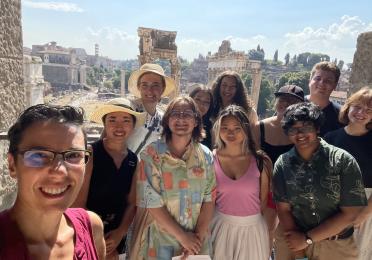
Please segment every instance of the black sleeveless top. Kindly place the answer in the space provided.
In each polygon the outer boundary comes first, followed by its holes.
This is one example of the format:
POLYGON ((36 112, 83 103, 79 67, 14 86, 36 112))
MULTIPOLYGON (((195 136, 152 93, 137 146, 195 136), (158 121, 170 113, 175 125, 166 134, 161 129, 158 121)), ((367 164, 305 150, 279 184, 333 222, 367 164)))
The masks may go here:
MULTIPOLYGON (((138 159, 136 155, 132 151, 128 149, 128 155, 123 161, 119 169, 117 169, 112 157, 108 154, 103 145, 103 140, 99 140, 92 144, 93 152, 93 167, 87 201, 87 209, 97 213, 102 219, 104 226, 104 234, 116 228, 120 225, 125 210, 127 206, 127 198, 130 191, 132 181, 135 171, 138 159)), ((120 253, 125 245, 125 241, 123 240, 118 247, 120 253)))
POLYGON ((264 124, 261 120, 259 123, 260 127, 260 138, 261 148, 270 158, 273 164, 274 164, 280 155, 285 153, 289 151, 293 146, 293 144, 285 145, 272 145, 266 142, 265 139, 265 131, 264 124))

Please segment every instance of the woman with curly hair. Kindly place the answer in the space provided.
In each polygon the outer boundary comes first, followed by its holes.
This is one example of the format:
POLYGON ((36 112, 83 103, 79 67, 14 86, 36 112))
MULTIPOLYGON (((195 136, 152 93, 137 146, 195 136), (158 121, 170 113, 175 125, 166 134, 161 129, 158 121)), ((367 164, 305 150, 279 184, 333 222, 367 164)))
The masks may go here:
POLYGON ((229 105, 234 104, 242 107, 247 114, 251 125, 253 126, 258 120, 257 114, 253 107, 253 103, 248 96, 247 89, 244 84, 240 76, 237 72, 233 71, 224 71, 216 78, 212 86, 212 92, 214 101, 214 105, 213 109, 212 118, 216 119, 218 116, 218 114, 221 110, 229 105))

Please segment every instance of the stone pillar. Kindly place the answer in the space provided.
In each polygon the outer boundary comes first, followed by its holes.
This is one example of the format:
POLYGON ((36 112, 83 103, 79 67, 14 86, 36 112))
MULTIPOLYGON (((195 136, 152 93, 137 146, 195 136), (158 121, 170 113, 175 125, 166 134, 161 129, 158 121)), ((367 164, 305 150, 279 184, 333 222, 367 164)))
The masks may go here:
POLYGON ((364 86, 372 86, 372 32, 366 32, 359 35, 357 41, 357 48, 354 57, 352 68, 352 72, 350 78, 350 82, 354 88, 358 89, 364 86))
MULTIPOLYGON (((7 131, 10 126, 25 107, 25 92, 22 77, 23 55, 21 19, 21 0, 0 0, 0 7, 0 75, 0 128, 2 132, 7 131)), ((14 180, 9 177, 6 160, 6 154, 8 142, 4 140, 0 140, 0 211, 10 206, 13 202, 16 186, 14 180)))
POLYGON ((125 97, 126 93, 125 86, 125 75, 126 71, 125 70, 121 70, 120 79, 121 80, 120 83, 121 81, 120 88, 120 95, 123 97, 125 97))
POLYGON ((252 89, 251 98, 254 103, 254 107, 257 112, 257 107, 259 98, 260 88, 262 76, 262 71, 260 70, 255 70, 257 71, 252 71, 252 89))

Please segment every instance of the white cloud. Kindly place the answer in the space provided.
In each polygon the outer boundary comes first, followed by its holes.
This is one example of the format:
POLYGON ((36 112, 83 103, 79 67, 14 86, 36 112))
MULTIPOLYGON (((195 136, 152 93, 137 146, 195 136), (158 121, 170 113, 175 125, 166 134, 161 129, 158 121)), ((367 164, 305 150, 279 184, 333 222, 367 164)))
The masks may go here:
POLYGON ((79 37, 78 41, 88 50, 92 50, 95 43, 99 44, 100 50, 100 55, 109 57, 115 59, 123 59, 136 58, 139 53, 138 45, 139 39, 137 35, 132 35, 118 28, 112 27, 103 27, 99 29, 95 29, 88 27, 86 32, 83 37, 79 37))
POLYGON ((56 11, 71 12, 84 12, 84 10, 74 3, 60 2, 37 2, 29 0, 22 0, 22 4, 27 7, 38 9, 52 10, 56 11))
POLYGON ((343 59, 347 62, 351 62, 353 54, 355 51, 357 36, 363 32, 372 30, 372 23, 368 24, 364 22, 357 16, 353 16, 343 15, 339 22, 331 24, 327 27, 314 28, 310 27, 306 27, 302 31, 285 33, 285 41, 283 45, 284 50, 293 54, 307 51, 310 52, 319 52, 327 54, 332 57, 336 57, 339 59, 343 59))

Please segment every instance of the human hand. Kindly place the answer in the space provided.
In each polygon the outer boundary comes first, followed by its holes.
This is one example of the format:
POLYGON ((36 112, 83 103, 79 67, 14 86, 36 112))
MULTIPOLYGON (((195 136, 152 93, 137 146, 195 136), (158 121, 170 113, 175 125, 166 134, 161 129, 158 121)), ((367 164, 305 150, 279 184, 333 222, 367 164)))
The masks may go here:
POLYGON ((114 252, 121 241, 123 237, 123 234, 117 229, 113 229, 115 230, 112 230, 106 234, 105 233, 106 250, 106 254, 109 255, 114 252))
POLYGON ((306 242, 306 238, 304 233, 296 231, 286 231, 288 232, 284 232, 285 238, 286 241, 289 248, 294 252, 299 251, 305 249, 308 245, 306 242))
POLYGON ((187 255, 198 254, 201 248, 201 242, 199 238, 194 233, 190 232, 184 232, 183 236, 181 237, 179 243, 183 246, 185 254, 187 255))

